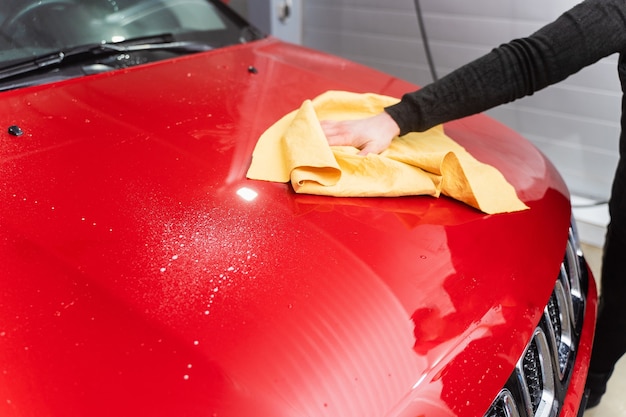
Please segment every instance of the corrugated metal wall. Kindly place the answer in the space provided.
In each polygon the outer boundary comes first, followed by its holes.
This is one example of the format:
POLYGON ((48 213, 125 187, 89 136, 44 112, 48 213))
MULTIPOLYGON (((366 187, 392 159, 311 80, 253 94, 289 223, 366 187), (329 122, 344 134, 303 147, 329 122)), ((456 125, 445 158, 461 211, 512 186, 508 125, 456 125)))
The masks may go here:
MULTIPOLYGON (((611 56, 562 82, 528 98, 488 111, 490 115, 510 126, 535 143, 557 166, 573 193, 600 199, 608 197, 617 158, 621 94, 616 69, 617 56, 611 56)), ((382 70, 423 86, 431 80, 417 21, 413 0, 303 0, 303 45, 333 53, 382 70)), ((576 3, 571 0, 421 0, 427 31, 437 70, 440 76, 487 52, 499 44, 531 33, 576 3)))

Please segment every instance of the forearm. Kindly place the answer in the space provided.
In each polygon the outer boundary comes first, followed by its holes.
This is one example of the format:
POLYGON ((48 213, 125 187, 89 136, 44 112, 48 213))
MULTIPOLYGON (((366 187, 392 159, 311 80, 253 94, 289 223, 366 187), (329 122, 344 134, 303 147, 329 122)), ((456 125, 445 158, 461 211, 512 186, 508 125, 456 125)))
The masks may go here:
POLYGON ((398 104, 385 109, 400 127, 402 135, 411 131, 424 131, 435 125, 474 114, 528 95, 560 81, 604 57, 626 49, 626 2, 622 0, 587 0, 565 13, 554 22, 546 26, 527 38, 514 40, 495 49, 486 55, 458 69, 440 80, 412 93, 406 94, 398 104))

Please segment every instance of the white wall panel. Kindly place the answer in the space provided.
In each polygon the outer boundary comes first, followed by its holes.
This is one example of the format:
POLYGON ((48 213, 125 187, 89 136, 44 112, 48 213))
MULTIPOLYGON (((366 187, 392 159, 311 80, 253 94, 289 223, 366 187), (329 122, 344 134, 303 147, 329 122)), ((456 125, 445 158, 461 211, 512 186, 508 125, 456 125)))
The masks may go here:
MULTIPOLYGON (((621 93, 616 70, 616 56, 611 56, 560 83, 532 96, 490 111, 490 115, 510 126, 535 143, 555 164, 574 193, 602 199, 609 195, 610 185, 617 160, 621 93)), ((412 0, 304 0, 303 27, 303 44, 333 53, 379 69, 420 85, 430 82, 430 74, 412 0)), ((577 0, 421 0, 427 30, 437 70, 440 76, 486 53, 494 47, 511 39, 528 35, 576 4, 577 0)))

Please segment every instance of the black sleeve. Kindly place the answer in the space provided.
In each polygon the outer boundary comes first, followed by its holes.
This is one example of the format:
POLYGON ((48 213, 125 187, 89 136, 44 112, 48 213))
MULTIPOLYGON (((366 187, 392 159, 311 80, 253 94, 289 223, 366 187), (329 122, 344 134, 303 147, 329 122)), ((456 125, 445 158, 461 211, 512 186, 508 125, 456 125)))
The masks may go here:
POLYGON ((626 50, 626 0, 586 0, 565 13, 553 22, 526 38, 514 40, 495 49, 484 56, 458 69, 439 80, 421 89, 403 96, 401 102, 385 109, 399 125, 402 135, 412 131, 423 131, 441 123, 478 113, 528 95, 560 81, 604 57, 626 50))

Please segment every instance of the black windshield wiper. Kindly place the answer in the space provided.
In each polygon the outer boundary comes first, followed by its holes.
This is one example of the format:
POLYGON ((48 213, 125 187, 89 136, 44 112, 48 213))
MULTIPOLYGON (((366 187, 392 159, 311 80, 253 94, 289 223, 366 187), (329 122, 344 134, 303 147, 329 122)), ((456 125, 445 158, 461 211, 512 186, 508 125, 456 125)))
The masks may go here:
POLYGON ((47 68, 52 68, 67 64, 71 65, 96 58, 123 53, 146 51, 161 51, 165 50, 175 52, 200 52, 214 49, 208 44, 192 41, 175 41, 171 34, 163 34, 154 36, 135 38, 113 43, 103 43, 78 46, 62 51, 57 51, 19 62, 0 69, 0 81, 14 77, 27 74, 47 68))

